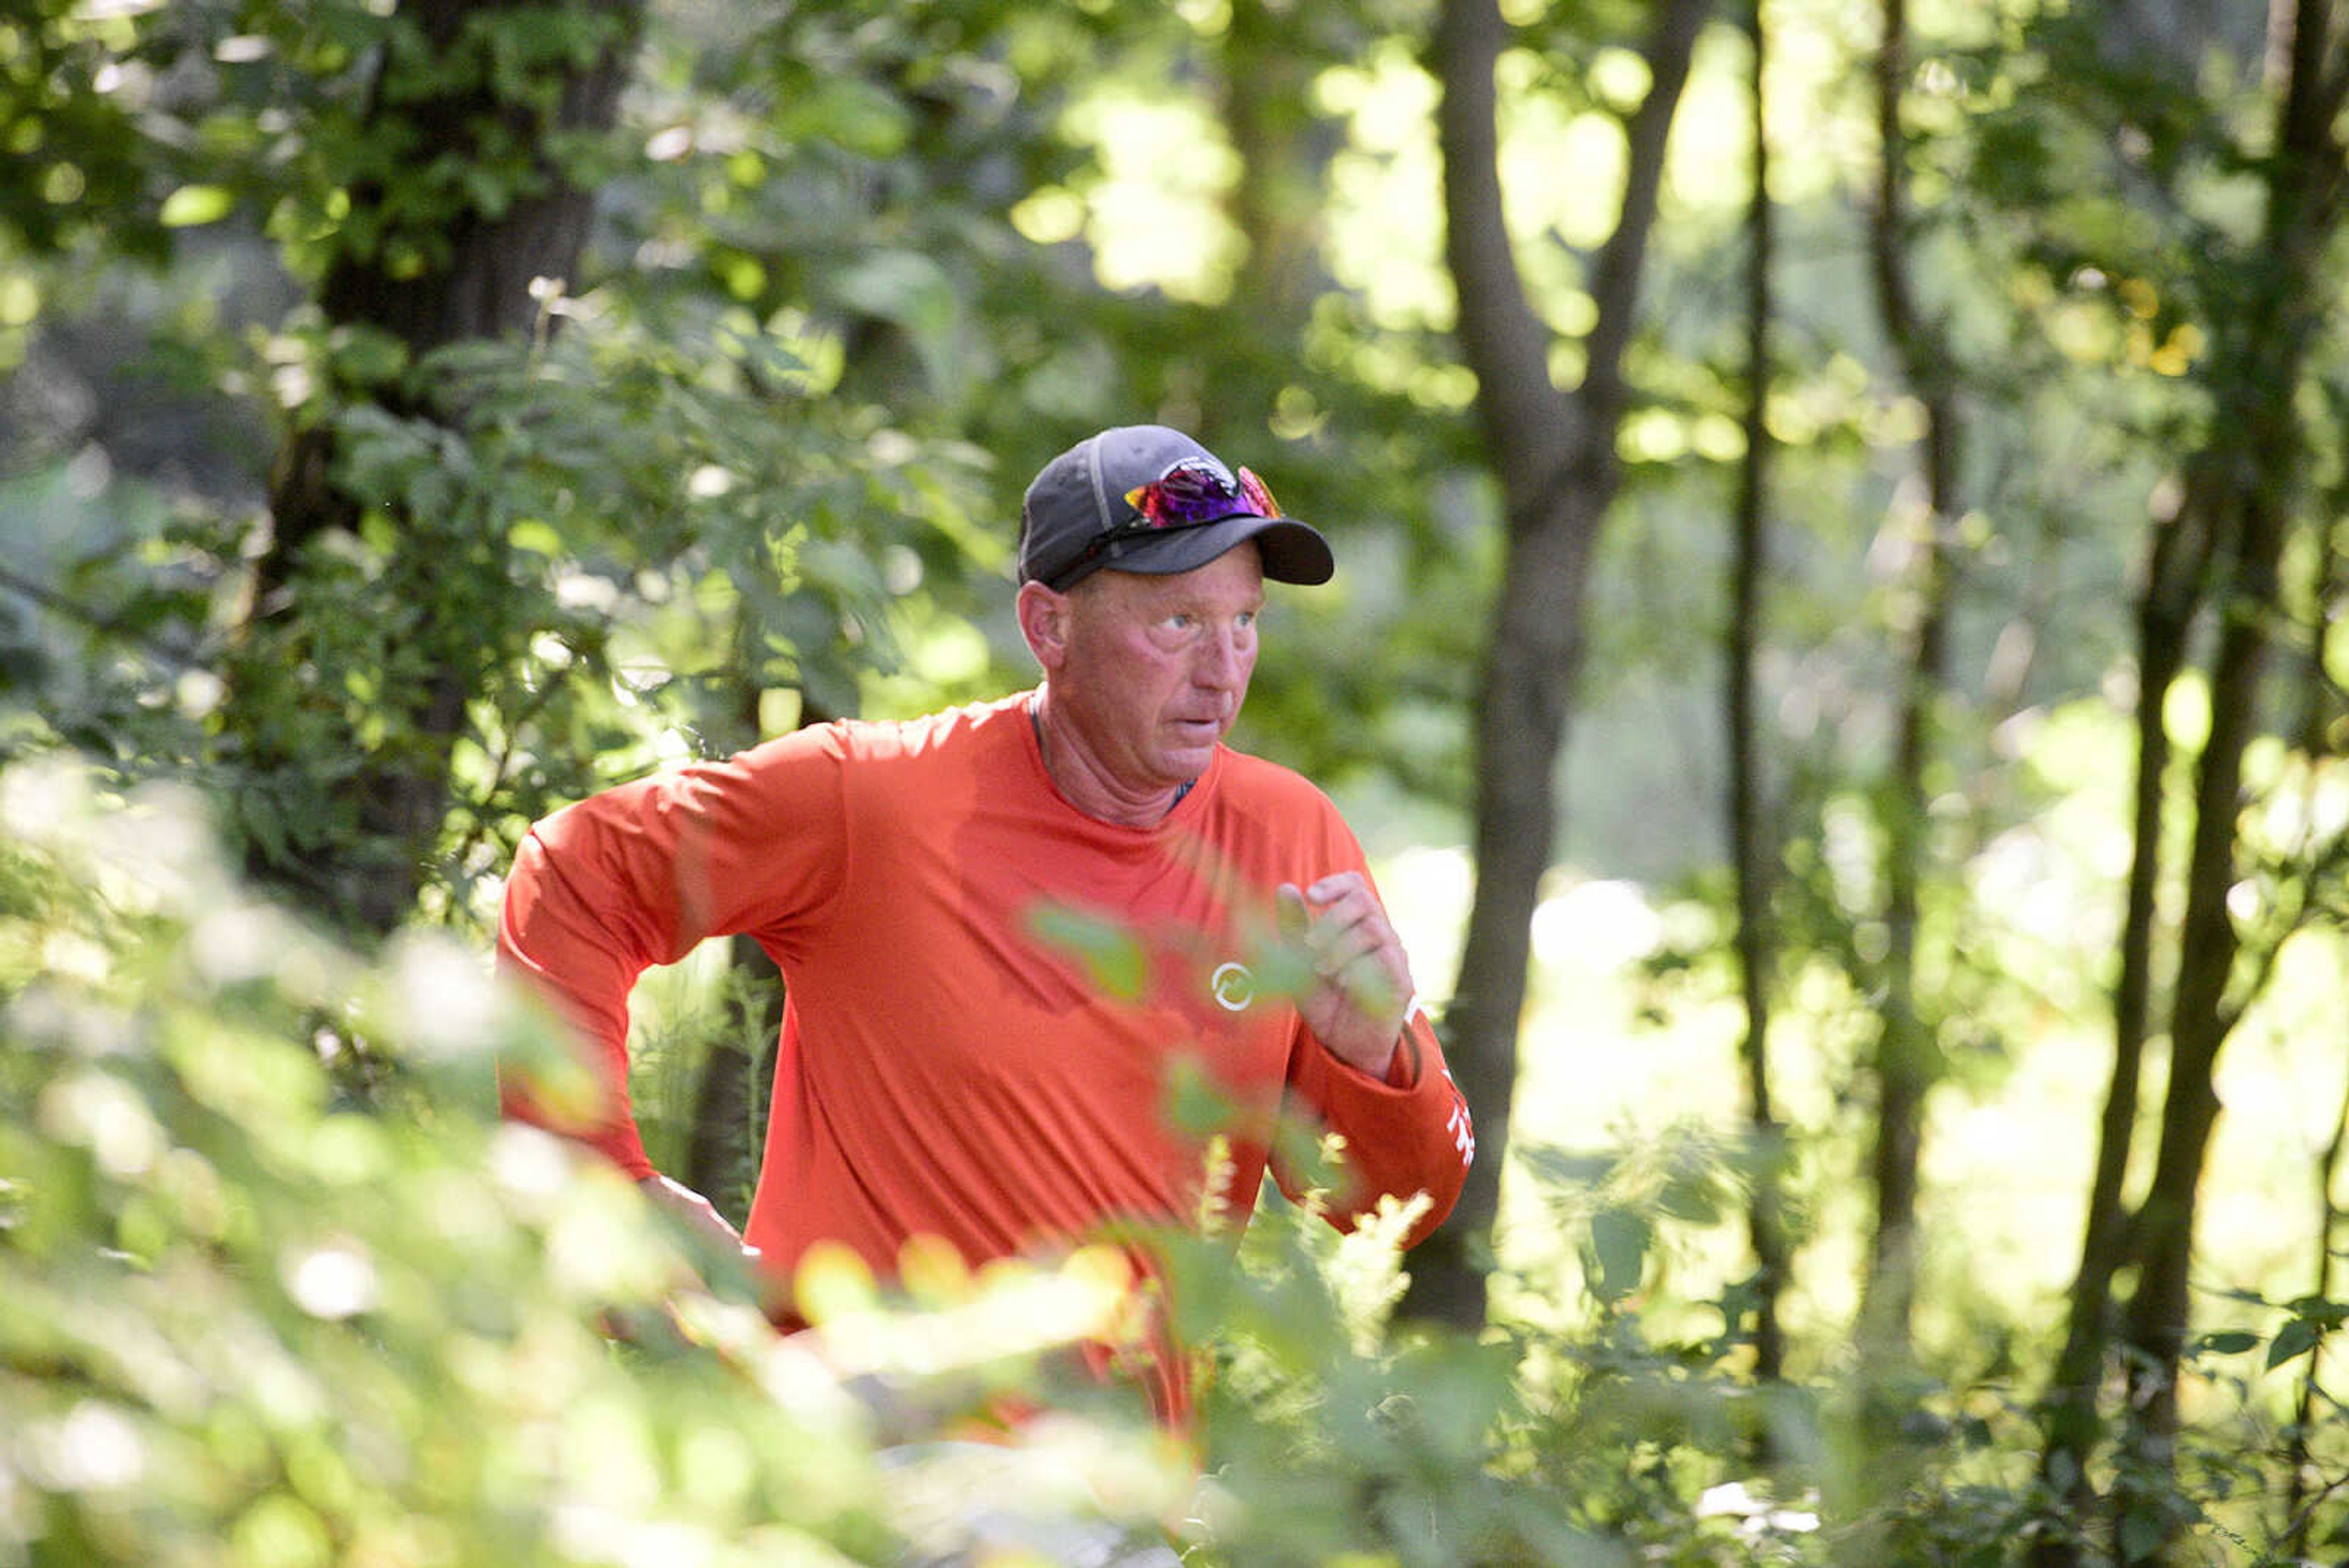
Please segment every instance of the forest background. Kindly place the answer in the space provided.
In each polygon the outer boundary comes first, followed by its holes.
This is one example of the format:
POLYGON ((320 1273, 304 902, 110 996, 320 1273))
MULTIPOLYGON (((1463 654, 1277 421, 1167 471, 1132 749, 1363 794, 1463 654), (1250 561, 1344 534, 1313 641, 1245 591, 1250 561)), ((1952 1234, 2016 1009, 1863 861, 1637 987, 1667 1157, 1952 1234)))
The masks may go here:
MULTIPOLYGON (((488 1115, 491 1054, 559 1051, 483 975, 502 867, 529 820, 594 788, 830 716, 907 714, 1032 680, 1007 615, 1018 494, 1040 462, 1103 422, 1164 420, 1253 467, 1338 549, 1336 584, 1277 596, 1240 742, 1319 779, 1364 833, 1480 1125, 1478 1175, 1454 1221, 1408 1260, 1269 1202, 1238 1259, 1185 1254, 1183 1301, 1214 1329, 1210 1505, 1185 1531, 1201 1562, 2329 1563, 2349 1539, 2349 1439, 2336 1401, 2349 1051, 2349 578, 2340 211, 2349 51, 2328 3, 1582 0, 722 5, 683 0, 19 0, 0 21, 0 1563, 885 1562, 968 1481, 875 1469, 887 1433, 843 1380, 941 1408, 1014 1377, 1093 1302, 1092 1263, 978 1282, 929 1258, 903 1302, 846 1274, 801 1282, 834 1332, 830 1366, 771 1341, 734 1281, 591 1172, 488 1115)), ((755 968, 716 948, 643 989, 637 1089, 659 1158, 732 1207, 747 1197, 775 997, 755 968)), ((1146 1434, 1075 1399, 1082 1423, 1034 1440, 1120 1518, 1184 1517, 1195 1501, 1146 1434)))

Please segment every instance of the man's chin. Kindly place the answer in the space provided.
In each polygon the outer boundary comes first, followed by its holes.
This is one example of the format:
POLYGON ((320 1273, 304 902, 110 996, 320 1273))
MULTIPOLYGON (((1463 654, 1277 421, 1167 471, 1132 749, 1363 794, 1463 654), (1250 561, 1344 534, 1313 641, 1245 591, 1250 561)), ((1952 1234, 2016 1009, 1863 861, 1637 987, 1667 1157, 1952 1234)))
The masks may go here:
POLYGON ((1191 776, 1213 756, 1215 748, 1225 733, 1220 726, 1183 726, 1175 731, 1164 749, 1162 760, 1171 770, 1183 771, 1185 777, 1191 776))
POLYGON ((1172 788, 1195 781, 1213 759, 1215 745, 1210 742, 1203 745, 1167 749, 1161 758, 1162 776, 1172 788))

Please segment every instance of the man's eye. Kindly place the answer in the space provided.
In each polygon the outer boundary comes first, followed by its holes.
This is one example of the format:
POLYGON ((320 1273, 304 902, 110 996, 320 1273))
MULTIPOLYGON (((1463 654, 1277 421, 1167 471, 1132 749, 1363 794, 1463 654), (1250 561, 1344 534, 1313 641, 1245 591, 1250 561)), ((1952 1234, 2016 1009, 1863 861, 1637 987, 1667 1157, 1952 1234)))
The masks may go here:
POLYGON ((1257 611, 1243 611, 1237 618, 1236 625, 1242 629, 1251 628, 1255 626, 1257 617, 1257 611))

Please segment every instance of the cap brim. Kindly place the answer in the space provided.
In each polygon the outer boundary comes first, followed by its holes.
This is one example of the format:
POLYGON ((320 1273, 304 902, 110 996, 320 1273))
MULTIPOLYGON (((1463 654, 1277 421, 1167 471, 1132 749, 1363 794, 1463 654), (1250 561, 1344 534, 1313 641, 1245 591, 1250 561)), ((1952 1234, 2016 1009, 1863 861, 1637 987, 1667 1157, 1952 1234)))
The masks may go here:
POLYGON ((1328 582, 1334 573, 1334 558, 1327 541, 1317 530, 1293 518, 1270 519, 1245 514, 1206 524, 1159 532, 1112 543, 1098 560, 1098 567, 1144 575, 1168 575, 1196 569, 1251 538, 1257 542, 1267 579, 1308 586, 1328 582))

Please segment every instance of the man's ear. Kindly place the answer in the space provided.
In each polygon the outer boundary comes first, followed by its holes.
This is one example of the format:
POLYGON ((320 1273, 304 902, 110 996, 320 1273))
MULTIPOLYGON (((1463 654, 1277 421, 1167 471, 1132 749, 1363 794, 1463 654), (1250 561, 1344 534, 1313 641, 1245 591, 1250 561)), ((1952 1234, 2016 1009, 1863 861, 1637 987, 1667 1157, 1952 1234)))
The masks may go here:
POLYGON ((1032 580, 1020 586, 1015 603, 1017 618, 1023 637, 1034 657, 1048 673, 1057 670, 1065 657, 1072 604, 1068 596, 1032 580))

